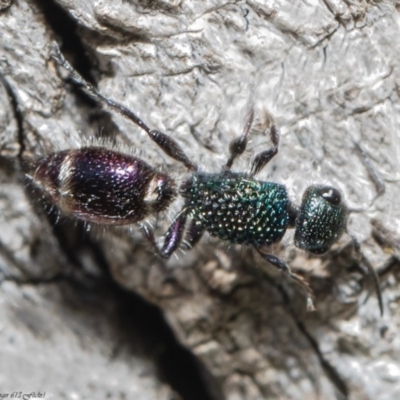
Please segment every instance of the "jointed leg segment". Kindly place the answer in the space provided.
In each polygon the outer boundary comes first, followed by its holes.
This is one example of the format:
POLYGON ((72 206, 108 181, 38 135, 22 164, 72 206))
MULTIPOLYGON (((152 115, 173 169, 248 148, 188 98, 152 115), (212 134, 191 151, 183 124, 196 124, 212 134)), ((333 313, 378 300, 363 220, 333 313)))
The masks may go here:
POLYGON ((229 148, 230 156, 225 166, 225 169, 228 170, 232 167, 235 158, 243 154, 246 149, 248 142, 248 137, 254 118, 254 111, 255 110, 251 109, 248 116, 242 135, 231 142, 229 148))
POLYGON ((92 85, 86 81, 73 68, 65 59, 61 53, 57 45, 54 45, 52 49, 52 57, 55 62, 69 72, 69 79, 73 81, 78 86, 84 90, 89 96, 110 108, 131 121, 145 131, 154 142, 168 155, 172 158, 184 164, 189 170, 196 171, 197 167, 187 156, 177 142, 169 136, 159 131, 151 129, 133 112, 123 105, 111 99, 105 97, 92 85))
POLYGON ((375 290, 377 295, 381 316, 382 316, 384 312, 383 303, 382 292, 379 279, 375 269, 371 263, 367 258, 361 251, 360 243, 356 237, 352 234, 348 233, 352 241, 355 252, 359 261, 366 266, 367 269, 372 278, 375 290))
MULTIPOLYGON (((232 166, 235 159, 239 156, 243 154, 246 149, 248 142, 250 130, 254 119, 254 110, 251 110, 248 116, 243 132, 241 136, 235 139, 230 143, 229 150, 230 155, 224 169, 229 171, 232 166)), ((251 166, 250 176, 253 176, 262 170, 274 156, 278 153, 279 145, 279 134, 275 125, 272 125, 270 129, 270 135, 273 147, 256 155, 256 156, 251 166)))
POLYGON ((204 229, 201 227, 197 225, 195 220, 192 220, 187 231, 186 236, 184 242, 185 247, 189 249, 193 248, 199 241, 204 233, 204 229))
POLYGON ((307 281, 300 276, 296 274, 291 272, 290 268, 286 263, 275 256, 264 252, 260 249, 256 249, 263 259, 267 261, 275 267, 281 271, 289 276, 292 281, 296 284, 305 292, 307 300, 307 307, 308 311, 314 311, 315 309, 313 301, 313 293, 307 281))
POLYGON ((146 238, 152 245, 152 246, 159 257, 165 259, 169 259, 171 256, 179 246, 182 240, 184 230, 187 217, 186 211, 182 211, 174 220, 168 229, 166 233, 164 243, 161 249, 159 249, 155 240, 154 232, 144 227, 142 228, 142 232, 146 238))
POLYGON ((273 147, 256 155, 256 156, 252 164, 251 169, 250 175, 253 176, 262 170, 274 156, 278 153, 279 145, 279 134, 277 129, 275 125, 272 125, 270 131, 270 135, 273 145, 273 147))

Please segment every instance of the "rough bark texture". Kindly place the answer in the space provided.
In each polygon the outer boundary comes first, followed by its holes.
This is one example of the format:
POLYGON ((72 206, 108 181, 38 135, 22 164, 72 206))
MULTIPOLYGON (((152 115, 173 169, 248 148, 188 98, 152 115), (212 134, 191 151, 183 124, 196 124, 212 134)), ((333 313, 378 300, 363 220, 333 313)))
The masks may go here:
MULTIPOLYGON (((400 241, 399 171, 400 150, 399 69, 399 16, 395 2, 287 1, 161 1, 61 0, 54 2, 13 0, 0 2, 0 183, 0 268, 1 274, 0 393, 46 391, 46 398, 219 399, 394 399, 400 395, 400 345, 397 333, 400 241), (249 249, 205 237, 191 252, 179 252, 166 263, 154 256, 136 228, 115 230, 87 229, 81 224, 58 217, 25 180, 21 161, 24 156, 39 156, 56 150, 79 146, 93 136, 128 147, 154 166, 162 165, 178 179, 188 173, 162 153, 141 130, 119 116, 102 109, 63 82, 49 56, 49 45, 58 39, 63 53, 86 78, 94 81, 102 93, 129 106, 151 126, 172 135, 203 171, 218 171, 226 161, 229 142, 241 132, 251 103, 255 110, 256 119, 249 151, 234 166, 234 170, 248 170, 250 157, 271 144, 264 132, 271 117, 281 131, 280 153, 259 177, 284 183, 297 204, 309 183, 330 183, 340 188, 350 206, 369 209, 352 215, 348 230, 360 240, 362 252, 380 276, 385 313, 381 318, 371 277, 364 263, 357 260, 346 236, 324 257, 313 257, 295 248, 290 233, 272 250, 309 281, 316 295, 317 312, 307 313, 303 294, 249 249), (354 149, 356 142, 364 149, 370 164, 386 185, 386 193, 369 207, 377 192, 364 161, 354 149), (155 309, 136 295, 160 307, 175 336, 155 309)), ((161 236, 182 202, 178 198, 169 211, 157 218, 157 232, 161 236)))

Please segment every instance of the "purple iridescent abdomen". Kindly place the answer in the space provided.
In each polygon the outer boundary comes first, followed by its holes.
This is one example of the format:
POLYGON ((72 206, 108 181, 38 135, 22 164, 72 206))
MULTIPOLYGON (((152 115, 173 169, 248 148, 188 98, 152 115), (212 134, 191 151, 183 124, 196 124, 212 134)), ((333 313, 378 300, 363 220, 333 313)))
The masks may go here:
POLYGON ((85 221, 109 225, 121 225, 134 223, 144 219, 150 214, 165 210, 169 205, 175 196, 174 184, 169 176, 158 172, 145 162, 136 157, 100 147, 87 147, 80 149, 57 152, 41 159, 37 163, 33 179, 49 196, 53 203, 59 207, 63 212, 85 221))

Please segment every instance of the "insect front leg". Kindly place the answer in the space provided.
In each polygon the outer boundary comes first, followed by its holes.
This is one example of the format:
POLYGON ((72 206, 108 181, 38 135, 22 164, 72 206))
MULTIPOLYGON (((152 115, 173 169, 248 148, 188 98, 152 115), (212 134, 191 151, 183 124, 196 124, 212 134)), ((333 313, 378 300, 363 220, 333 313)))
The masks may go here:
POLYGON ((379 278, 375 269, 371 263, 363 253, 362 253, 360 244, 357 238, 352 234, 348 233, 349 237, 351 238, 352 242, 357 258, 364 264, 368 271, 372 279, 375 290, 378 300, 381 316, 383 316, 384 312, 383 304, 382 291, 380 283, 379 278))
POLYGON ((282 272, 289 276, 291 280, 301 288, 305 292, 307 301, 307 311, 314 311, 315 309, 313 301, 313 293, 307 281, 302 277, 296 274, 291 272, 290 268, 287 263, 275 256, 264 252, 260 249, 256 249, 262 258, 267 261, 282 272))

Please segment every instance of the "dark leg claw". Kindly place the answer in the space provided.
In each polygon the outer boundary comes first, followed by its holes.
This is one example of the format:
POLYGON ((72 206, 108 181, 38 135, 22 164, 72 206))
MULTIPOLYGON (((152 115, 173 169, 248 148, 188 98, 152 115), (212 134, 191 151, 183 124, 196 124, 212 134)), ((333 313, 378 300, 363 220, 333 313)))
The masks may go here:
POLYGON ((262 170, 274 156, 278 153, 279 145, 279 134, 277 129, 275 125, 272 125, 270 132, 271 140, 273 144, 272 148, 258 154, 256 156, 252 164, 251 169, 250 175, 252 176, 256 174, 262 170))
POLYGON ((290 267, 285 262, 281 260, 277 257, 273 255, 266 253, 259 249, 256 249, 263 259, 267 261, 275 267, 284 273, 289 276, 292 281, 301 288, 306 295, 307 307, 307 311, 315 311, 315 307, 313 301, 313 293, 307 281, 301 276, 291 272, 290 267))
POLYGON ((225 169, 228 170, 232 167, 234 160, 239 156, 243 154, 246 149, 248 141, 248 137, 254 118, 254 111, 255 110, 251 109, 248 116, 242 135, 231 142, 229 148, 230 156, 225 166, 225 169))

